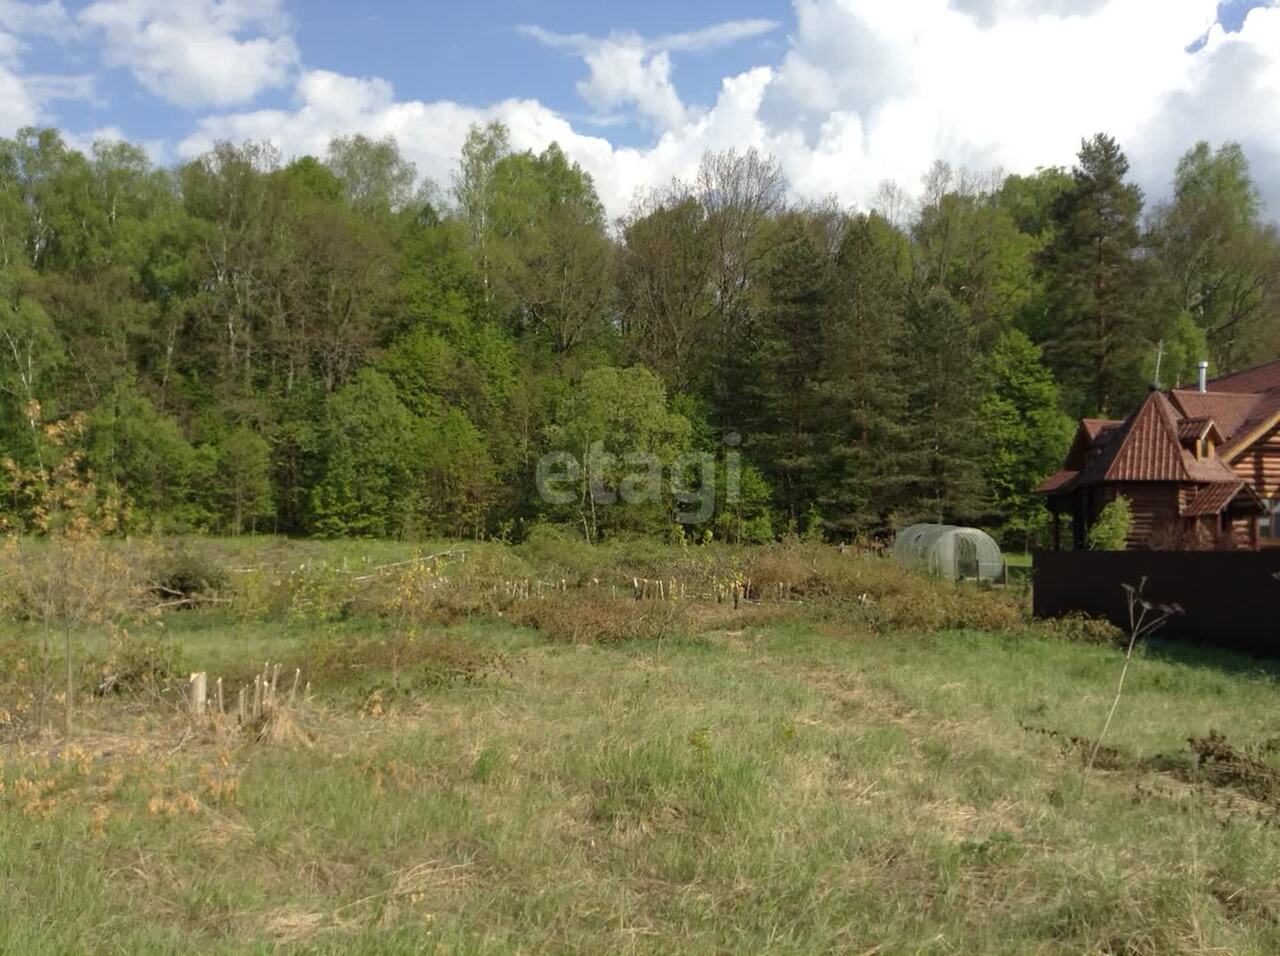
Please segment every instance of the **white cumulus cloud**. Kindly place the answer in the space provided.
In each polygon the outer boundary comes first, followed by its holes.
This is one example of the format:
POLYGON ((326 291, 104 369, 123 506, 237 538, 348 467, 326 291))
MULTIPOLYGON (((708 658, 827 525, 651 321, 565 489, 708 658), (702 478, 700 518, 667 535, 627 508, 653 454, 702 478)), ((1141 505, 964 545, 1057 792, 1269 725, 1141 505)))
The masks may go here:
POLYGON ((632 105, 658 131, 675 129, 690 119, 690 112, 680 98, 674 82, 671 54, 705 51, 775 31, 779 24, 770 20, 751 19, 724 22, 700 30, 647 38, 634 33, 616 33, 604 38, 580 34, 558 34, 530 24, 519 28, 522 33, 548 46, 568 51, 581 57, 589 69, 589 77, 577 84, 577 90, 586 102, 602 112, 632 105))
POLYGON ((79 14, 79 22, 100 37, 103 56, 110 65, 127 68, 145 89, 164 100, 186 107, 225 107, 250 101, 264 90, 287 83, 299 59, 280 0, 95 0, 79 14))
POLYGON ((523 28, 528 37, 582 57, 589 70, 578 91, 595 109, 634 108, 652 125, 652 141, 641 147, 619 146, 575 129, 568 119, 532 99, 512 99, 482 107, 400 98, 386 81, 308 69, 297 76, 293 108, 206 115, 178 151, 191 156, 220 139, 271 139, 288 154, 322 152, 331 136, 349 132, 394 136, 423 173, 445 185, 469 124, 497 119, 509 125, 515 147, 541 149, 554 139, 592 174, 610 212, 624 212, 636 192, 692 173, 704 151, 753 146, 776 155, 797 195, 867 206, 885 178, 913 190, 935 158, 978 169, 1031 172, 1039 165, 1071 165, 1082 138, 1103 130, 1117 137, 1132 158, 1135 178, 1156 196, 1166 191, 1176 158, 1197 139, 1242 141, 1273 215, 1280 215, 1280 0, 1252 11, 1235 34, 1215 25, 1217 0, 1092 0, 898 0, 794 0, 797 21, 781 57, 723 81, 713 104, 690 105, 678 93, 672 57, 767 33, 775 26, 767 21, 737 21, 690 33, 651 38, 620 34, 604 38, 523 28))
POLYGON ((56 100, 95 100, 95 85, 92 76, 36 73, 25 73, 22 61, 29 45, 25 37, 68 38, 74 33, 74 24, 61 2, 22 2, 18 0, 0 0, 0 129, 11 130, 48 121, 47 105, 56 100))

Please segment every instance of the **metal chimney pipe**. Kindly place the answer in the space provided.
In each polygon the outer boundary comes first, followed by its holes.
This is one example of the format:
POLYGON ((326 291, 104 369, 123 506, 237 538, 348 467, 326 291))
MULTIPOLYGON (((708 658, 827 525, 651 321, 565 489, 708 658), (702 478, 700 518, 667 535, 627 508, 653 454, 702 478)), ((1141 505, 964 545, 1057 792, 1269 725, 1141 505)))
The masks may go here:
POLYGON ((1203 360, 1197 363, 1198 391, 1202 393, 1207 392, 1207 380, 1208 362, 1203 360))

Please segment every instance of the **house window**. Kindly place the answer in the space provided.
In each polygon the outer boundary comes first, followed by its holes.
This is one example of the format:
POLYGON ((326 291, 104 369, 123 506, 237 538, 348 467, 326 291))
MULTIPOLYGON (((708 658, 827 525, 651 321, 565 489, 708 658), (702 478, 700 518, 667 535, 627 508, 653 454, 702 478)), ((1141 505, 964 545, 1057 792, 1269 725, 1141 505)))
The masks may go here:
POLYGON ((1258 530, 1260 538, 1269 539, 1280 539, 1280 499, 1273 499, 1267 498, 1261 500, 1268 512, 1258 520, 1258 530))

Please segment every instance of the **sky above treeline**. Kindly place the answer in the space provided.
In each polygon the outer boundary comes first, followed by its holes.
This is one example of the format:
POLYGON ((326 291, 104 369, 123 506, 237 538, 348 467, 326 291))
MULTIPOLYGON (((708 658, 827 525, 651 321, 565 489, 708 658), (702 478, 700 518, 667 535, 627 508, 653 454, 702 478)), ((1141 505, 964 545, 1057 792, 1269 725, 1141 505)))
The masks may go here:
POLYGON ((1198 139, 1242 142, 1272 218, 1280 218, 1280 0, 698 0, 467 0, 97 0, 89 3, 0 1, 0 131, 34 124, 57 126, 78 147, 106 137, 142 142, 157 161, 169 164, 198 154, 218 140, 271 140, 286 156, 321 153, 335 134, 393 135, 421 173, 445 188, 469 124, 499 120, 510 128, 513 146, 538 150, 555 140, 591 173, 610 214, 623 214, 637 193, 691 174, 704 151, 753 146, 777 156, 796 196, 866 207, 886 179, 912 193, 936 158, 977 171, 1031 172, 1038 166, 1070 165, 1083 137, 1102 130, 1117 137, 1130 157, 1135 177, 1153 199, 1165 195, 1177 157, 1198 139))

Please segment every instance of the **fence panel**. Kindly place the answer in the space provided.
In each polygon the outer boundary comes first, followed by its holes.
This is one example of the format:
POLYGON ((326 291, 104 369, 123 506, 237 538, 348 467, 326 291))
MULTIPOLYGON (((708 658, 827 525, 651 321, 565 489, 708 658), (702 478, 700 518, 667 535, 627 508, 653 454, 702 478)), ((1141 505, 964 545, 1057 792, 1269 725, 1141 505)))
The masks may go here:
POLYGON ((1109 619, 1122 628, 1129 626, 1124 584, 1136 585, 1145 577, 1147 598, 1156 603, 1178 603, 1186 613, 1171 619, 1161 630, 1161 636, 1210 644, 1270 657, 1280 656, 1280 550, 1249 552, 1038 551, 1033 556, 1033 613, 1038 617, 1055 617, 1076 611, 1109 619))

